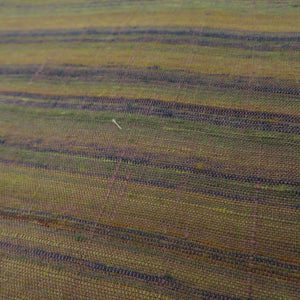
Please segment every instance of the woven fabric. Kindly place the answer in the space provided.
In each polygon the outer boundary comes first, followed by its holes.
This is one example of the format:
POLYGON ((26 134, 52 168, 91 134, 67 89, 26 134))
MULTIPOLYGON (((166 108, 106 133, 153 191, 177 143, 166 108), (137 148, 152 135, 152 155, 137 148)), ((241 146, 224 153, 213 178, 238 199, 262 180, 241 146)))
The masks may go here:
POLYGON ((201 0, 60 0, 0 0, 0 299, 300 299, 299 222, 299 152, 300 8, 298 0, 256 0, 249 1, 201 0))

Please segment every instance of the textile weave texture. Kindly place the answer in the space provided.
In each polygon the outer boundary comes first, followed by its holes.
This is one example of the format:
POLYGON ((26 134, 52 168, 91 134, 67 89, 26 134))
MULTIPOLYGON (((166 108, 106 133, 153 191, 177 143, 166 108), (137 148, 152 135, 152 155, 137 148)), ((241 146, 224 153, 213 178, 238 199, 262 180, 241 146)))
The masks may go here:
POLYGON ((0 1, 0 299, 278 299, 300 299, 299 155, 300 7, 298 0, 227 0, 9 0, 0 1))

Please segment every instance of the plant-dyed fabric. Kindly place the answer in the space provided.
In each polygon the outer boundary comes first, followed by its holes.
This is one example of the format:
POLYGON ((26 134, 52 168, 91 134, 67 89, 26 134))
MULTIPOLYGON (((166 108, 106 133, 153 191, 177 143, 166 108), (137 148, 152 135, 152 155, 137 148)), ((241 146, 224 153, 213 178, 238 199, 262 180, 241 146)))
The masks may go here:
POLYGON ((300 212, 299 168, 300 104, 299 98, 300 64, 300 6, 297 0, 284 1, 248 0, 243 1, 207 0, 110 0, 9 0, 0 2, 0 299, 296 299, 300 299, 300 212))

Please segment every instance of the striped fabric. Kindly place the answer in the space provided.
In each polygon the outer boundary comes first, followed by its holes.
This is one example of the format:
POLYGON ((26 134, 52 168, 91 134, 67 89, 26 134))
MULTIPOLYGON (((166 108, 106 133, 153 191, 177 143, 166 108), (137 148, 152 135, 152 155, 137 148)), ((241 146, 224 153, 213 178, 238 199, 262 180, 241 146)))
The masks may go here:
POLYGON ((242 1, 208 0, 5 0, 0 2, 0 299, 300 299, 299 153, 300 7, 298 0, 246 0, 242 1))

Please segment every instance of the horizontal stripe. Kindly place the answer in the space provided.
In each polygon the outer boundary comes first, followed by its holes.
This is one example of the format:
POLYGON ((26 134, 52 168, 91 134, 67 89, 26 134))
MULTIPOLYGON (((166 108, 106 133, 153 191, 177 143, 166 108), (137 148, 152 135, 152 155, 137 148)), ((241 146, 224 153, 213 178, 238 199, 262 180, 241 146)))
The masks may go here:
MULTIPOLYGON (((183 70, 210 74, 229 75, 251 78, 250 83, 253 78, 266 78, 265 83, 271 79, 281 85, 281 80, 293 83, 297 89, 298 70, 297 67, 298 58, 296 53, 287 51, 270 52, 262 51, 258 52, 247 50, 233 48, 211 47, 202 47, 194 45, 187 46, 185 45, 171 45, 157 42, 153 43, 139 43, 139 44, 127 42, 101 43, 83 43, 76 42, 66 44, 53 41, 45 41, 44 43, 28 44, 6 44, 1 46, 0 51, 0 63, 24 66, 31 64, 38 64, 44 68, 47 65, 65 65, 88 66, 92 67, 99 66, 133 66, 141 68, 147 68, 155 66, 174 71, 183 70)), ((254 81, 255 85, 260 86, 264 81, 260 82, 254 81)), ((224 83, 230 83, 230 77, 224 83)))
POLYGON ((44 29, 58 29, 98 27, 114 27, 120 31, 125 27, 141 26, 146 27, 154 25, 164 27, 199 27, 220 28, 230 30, 235 30, 267 32, 293 32, 298 31, 300 22, 298 19, 298 10, 284 10, 280 6, 280 14, 275 9, 276 13, 268 13, 268 9, 262 12, 254 10, 250 6, 246 11, 243 9, 236 10, 234 9, 230 10, 228 5, 222 10, 213 8, 211 9, 190 9, 182 8, 183 3, 181 0, 177 7, 170 4, 168 8, 163 8, 161 2, 158 9, 144 9, 137 9, 141 5, 129 6, 130 10, 103 11, 103 8, 97 11, 93 10, 81 12, 77 11, 72 13, 66 12, 60 15, 58 10, 53 14, 46 14, 42 12, 45 10, 40 10, 40 14, 30 15, 22 14, 13 14, 9 16, 5 15, 0 18, 0 26, 1 30, 32 30, 37 28, 44 29))
POLYGON ((286 269, 300 271, 300 266, 292 264, 283 263, 273 258, 237 252, 225 251, 221 249, 212 248, 191 242, 184 241, 183 239, 175 238, 165 235, 121 227, 117 227, 108 225, 85 219, 81 219, 68 215, 60 215, 55 213, 39 211, 31 211, 31 210, 0 206, 0 215, 9 217, 20 218, 27 220, 36 220, 49 223, 59 220, 67 220, 68 222, 66 226, 70 226, 79 229, 89 231, 95 234, 106 235, 123 240, 128 240, 142 243, 177 251, 195 255, 208 255, 209 257, 218 261, 224 261, 241 264, 240 269, 251 259, 254 262, 265 265, 267 267, 271 267, 275 266, 286 269))
POLYGON ((252 33, 248 34, 223 30, 218 31, 207 28, 192 28, 189 30, 179 30, 167 28, 150 28, 146 29, 132 28, 127 28, 120 33, 113 29, 96 29, 78 30, 46 30, 24 31, 0 32, 1 39, 0 43, 16 43, 20 44, 27 43, 42 43, 46 41, 50 38, 56 38, 52 41, 63 43, 74 42, 116 42, 129 41, 134 43, 143 42, 155 42, 159 40, 160 43, 175 44, 188 44, 215 47, 226 47, 239 48, 257 51, 267 51, 292 50, 296 51, 300 49, 300 36, 295 33, 288 33, 280 35, 275 35, 271 33, 252 33))
MULTIPOLYGON (((284 122, 299 123, 300 119, 297 115, 293 115, 256 111, 232 109, 208 106, 188 104, 177 102, 170 102, 152 99, 135 99, 119 97, 96 97, 84 95, 54 95, 23 92, 0 91, 0 95, 5 95, 9 96, 22 97, 37 99, 61 101, 70 100, 80 100, 89 101, 94 104, 101 103, 122 104, 127 105, 134 104, 141 106, 158 108, 170 110, 174 109, 179 111, 181 110, 186 111, 190 114, 197 113, 208 114, 220 116, 224 116, 238 118, 252 118, 256 119, 281 121, 284 122)), ((126 109, 134 108, 129 106, 129 108, 126 106, 126 109)), ((168 111, 166 111, 166 116, 168 115, 168 111)))
MULTIPOLYGON (((168 163, 159 159, 160 158, 152 153, 144 153, 144 158, 135 158, 127 157, 124 155, 120 155, 121 150, 117 148, 99 149, 98 154, 91 154, 81 151, 73 151, 54 148, 43 148, 40 146, 37 148, 27 145, 18 144, 14 143, 13 148, 30 150, 38 152, 66 154, 70 156, 77 156, 100 160, 103 159, 111 161, 113 163, 117 163, 121 162, 132 165, 153 166, 161 169, 181 171, 185 174, 206 175, 204 176, 215 178, 249 183, 253 184, 257 183, 275 186, 280 185, 287 185, 296 187, 300 186, 299 182, 283 178, 278 180, 259 176, 242 175, 231 173, 225 173, 211 169, 201 169, 194 167, 186 162, 186 157, 179 165, 180 158, 177 159, 177 163, 168 163)), ((5 140, 0 139, 0 146, 8 146, 5 140)), ((193 158, 189 156, 188 160, 193 160, 193 158)), ((41 167, 47 168, 47 164, 41 167)), ((298 194, 300 191, 294 191, 298 194)))
POLYGON ((85 68, 62 64, 59 68, 44 66, 41 73, 39 70, 42 66, 38 65, 32 65, 21 67, 12 66, 8 67, 0 66, 0 75, 24 75, 36 77, 38 74, 40 78, 50 80, 61 78, 70 78, 74 79, 78 78, 82 81, 90 81, 106 79, 107 80, 111 79, 132 82, 152 82, 157 84, 158 82, 167 83, 176 83, 192 87, 199 87, 203 86, 227 89, 268 93, 273 94, 286 95, 299 99, 300 91, 295 81, 289 80, 280 80, 269 78, 257 77, 237 76, 225 74, 210 74, 161 69, 159 66, 155 66, 146 68, 129 68, 125 66, 121 66, 117 68, 110 68, 106 66, 99 66, 96 68, 85 66, 85 68))
MULTIPOLYGON (((220 126, 230 126, 236 128, 248 129, 266 131, 272 131, 300 135, 300 128, 299 126, 276 122, 251 120, 252 119, 232 118, 230 113, 226 116, 220 116, 206 114, 202 114, 198 112, 181 112, 172 108, 172 104, 170 104, 168 109, 162 108, 157 108, 151 105, 156 100, 140 99, 112 99, 82 96, 82 100, 89 101, 94 101, 94 103, 84 104, 76 104, 56 102, 45 102, 14 100, 9 99, 9 100, 0 99, 1 103, 23 106, 29 106, 43 108, 54 108, 73 109, 99 111, 121 112, 124 113, 135 114, 135 113, 148 116, 156 116, 165 118, 180 119, 201 122, 206 122, 220 126), (98 102, 109 103, 108 100, 115 104, 119 102, 118 106, 107 105, 106 107, 98 102), (129 106, 131 102, 140 105, 137 107, 129 106)), ((77 96, 65 96, 71 99, 81 99, 77 96)), ((45 97, 51 100, 52 96, 44 95, 43 96, 39 95, 41 98, 45 97)), ((52 98, 60 98, 60 96, 56 95, 52 98)))
POLYGON ((0 158, 0 163, 15 164, 23 166, 39 168, 46 170, 62 170, 67 173, 74 174, 82 173, 82 174, 104 178, 113 178, 121 181, 140 184, 144 185, 188 192, 197 193, 204 195, 220 197, 233 200, 239 202, 255 203, 275 207, 282 207, 286 209, 298 210, 300 207, 299 203, 295 202, 293 197, 298 197, 300 191, 296 191, 289 194, 284 203, 280 202, 281 196, 270 192, 269 197, 263 197, 255 192, 249 193, 242 189, 237 191, 232 191, 231 186, 225 187, 221 191, 216 185, 216 187, 209 185, 207 186, 199 183, 199 178, 187 177, 188 175, 182 176, 186 182, 189 178, 189 182, 184 184, 178 183, 174 180, 170 181, 166 180, 160 180, 151 178, 145 179, 140 176, 131 176, 125 175, 108 174, 105 172, 97 172, 95 175, 95 171, 90 172, 86 171, 81 172, 77 170, 73 170, 62 164, 60 167, 53 166, 53 162, 45 163, 24 162, 22 161, 4 159, 0 158), (190 183, 193 178, 194 180, 194 184, 190 183))
POLYGON ((275 33, 259 32, 245 32, 221 29, 217 30, 216 29, 203 27, 199 28, 176 29, 160 27, 157 28, 153 27, 146 28, 126 27, 120 31, 116 31, 115 28, 90 28, 78 30, 69 29, 61 30, 44 30, 14 31, 0 31, 0 36, 5 37, 31 37, 64 36, 71 35, 69 36, 86 35, 110 35, 115 36, 133 34, 138 34, 170 35, 190 37, 190 36, 197 37, 209 37, 227 39, 235 39, 255 41, 272 41, 276 42, 283 41, 287 41, 291 42, 295 41, 300 42, 300 36, 298 32, 275 33))
POLYGON ((138 272, 133 270, 125 269, 114 267, 110 267, 103 263, 76 258, 71 256, 65 255, 55 252, 48 252, 41 249, 33 248, 27 248, 21 245, 17 245, 2 241, 0 241, 0 248, 9 250, 10 253, 15 252, 19 255, 24 255, 27 257, 37 257, 44 260, 45 259, 49 260, 53 262, 57 262, 61 261, 70 264, 80 265, 82 267, 91 269, 94 272, 102 272, 115 274, 121 276, 126 276, 149 283, 154 283, 165 288, 173 290, 181 290, 187 293, 191 294, 192 297, 199 296, 210 297, 210 299, 232 299, 236 300, 241 299, 236 297, 230 297, 216 293, 205 290, 190 287, 185 283, 175 279, 169 277, 165 277, 143 273, 138 272))

